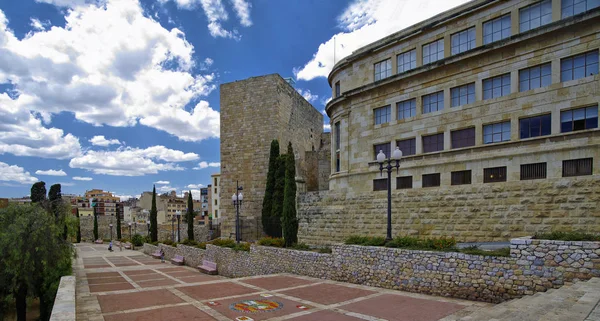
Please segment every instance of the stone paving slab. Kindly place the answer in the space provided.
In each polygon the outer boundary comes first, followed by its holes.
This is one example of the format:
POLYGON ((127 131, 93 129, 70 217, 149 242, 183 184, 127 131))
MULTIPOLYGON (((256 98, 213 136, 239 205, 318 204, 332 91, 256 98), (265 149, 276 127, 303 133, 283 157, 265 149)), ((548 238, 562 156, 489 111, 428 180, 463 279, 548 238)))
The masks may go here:
POLYGON ((346 301, 373 294, 376 292, 359 288, 354 288, 333 284, 317 284, 310 286, 283 291, 281 292, 287 295, 318 303, 327 305, 346 301))
POLYGON ((87 279, 95 278, 114 277, 120 276, 119 272, 99 272, 97 273, 87 273, 87 279))
POLYGON ((211 299, 228 297, 237 295, 248 294, 253 293, 258 291, 252 288, 243 286, 243 285, 231 282, 219 282, 221 283, 216 283, 200 285, 182 287, 178 288, 178 290, 195 299, 199 301, 211 299))
POLYGON ((167 278, 163 278, 163 279, 154 280, 140 281, 136 282, 140 287, 145 288, 151 288, 161 286, 174 285, 181 284, 176 281, 167 278))
POLYGON ((210 281, 214 281, 214 277, 209 276, 205 275, 195 275, 197 276, 181 277, 176 278, 188 284, 192 283, 205 282, 210 281))
POLYGON ((148 310, 137 312, 126 313, 106 316, 104 318, 105 321, 181 321, 185 320, 206 321, 210 321, 217 320, 204 312, 191 305, 187 305, 185 306, 171 307, 148 310))
POLYGON ((123 273, 128 276, 141 275, 158 274, 156 271, 148 269, 144 269, 146 270, 142 270, 124 271, 123 273))
POLYGON ((150 307, 158 305, 163 305, 181 303, 185 302, 171 292, 165 289, 161 289, 162 290, 147 291, 132 293, 101 295, 97 297, 101 308, 103 312, 112 312, 137 309, 150 307))
POLYGON ((124 278, 119 276, 120 277, 110 277, 102 278, 88 279, 88 284, 91 285, 99 284, 116 283, 120 283, 127 282, 124 278))
POLYGON ((112 291, 125 290, 132 289, 135 287, 129 283, 125 282, 126 283, 115 283, 109 284, 93 285, 89 285, 90 291, 90 292, 94 293, 95 292, 105 292, 112 291))
POLYGON ((328 310, 323 310, 314 312, 291 318, 290 321, 348 321, 354 321, 365 320, 360 318, 339 313, 328 310))
POLYGON ((243 316, 248 316, 255 320, 264 320, 306 311, 297 307, 300 306, 306 309, 314 308, 311 306, 305 305, 297 301, 290 300, 279 296, 263 297, 257 294, 253 295, 222 300, 211 301, 216 305, 211 305, 211 303, 207 303, 210 307, 225 316, 232 319, 243 316), (241 312, 243 311, 257 311, 255 312, 241 312))
POLYGON ((154 274, 150 274, 136 275, 129 276, 130 279, 137 282, 138 281, 152 280, 159 279, 165 279, 161 274, 155 273, 154 274))
POLYGON ((295 277, 287 276, 274 276, 270 277, 265 277, 252 279, 248 279, 241 282, 263 288, 269 290, 275 290, 294 287, 302 285, 314 284, 317 281, 303 279, 295 277))

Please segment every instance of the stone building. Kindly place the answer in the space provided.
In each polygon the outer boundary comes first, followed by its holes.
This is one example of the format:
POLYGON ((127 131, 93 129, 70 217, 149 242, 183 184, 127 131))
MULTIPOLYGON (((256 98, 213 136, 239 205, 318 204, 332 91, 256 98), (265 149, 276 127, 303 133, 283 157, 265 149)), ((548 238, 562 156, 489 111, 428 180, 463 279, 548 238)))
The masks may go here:
POLYGON ((215 223, 219 222, 221 217, 220 209, 220 205, 221 199, 220 200, 221 180, 221 173, 215 173, 211 175, 212 188, 212 192, 210 200, 211 204, 209 207, 211 209, 212 217, 215 223))
POLYGON ((521 0, 502 1, 476 0, 455 8, 361 48, 336 64, 328 78, 333 97, 326 107, 332 130, 330 192, 302 194, 300 204, 301 227, 300 239, 310 242, 339 241, 349 234, 385 235, 385 219, 387 179, 380 174, 376 156, 382 150, 388 158, 397 146, 403 153, 400 170, 392 175, 394 234, 452 235, 464 240, 500 240, 552 230, 573 230, 600 233, 600 219, 597 206, 600 193, 600 132, 598 128, 598 106, 600 99, 598 60, 600 44, 600 10, 598 1, 548 0, 541 1, 521 0))
MULTIPOLYGON (((315 151, 321 146, 321 134, 323 130, 323 115, 309 103, 287 82, 277 73, 224 84, 220 86, 221 126, 221 173, 219 190, 220 200, 219 208, 222 227, 222 236, 228 237, 235 232, 235 210, 231 198, 236 189, 236 181, 243 187, 243 204, 240 210, 243 240, 253 240, 263 235, 260 220, 268 167, 269 152, 271 142, 274 138, 280 142, 280 153, 286 153, 288 142, 291 142, 295 153, 298 181, 304 181, 306 170, 306 153, 315 151)), ((213 203, 213 211, 217 210, 213 203)), ((213 199, 218 198, 213 194, 213 199)))
POLYGON ((98 189, 93 189, 86 192, 84 198, 78 200, 78 203, 85 203, 87 202, 90 207, 92 205, 88 203, 93 199, 96 203, 96 214, 99 215, 115 216, 117 212, 117 205, 120 201, 120 198, 115 196, 110 192, 105 191, 98 189))

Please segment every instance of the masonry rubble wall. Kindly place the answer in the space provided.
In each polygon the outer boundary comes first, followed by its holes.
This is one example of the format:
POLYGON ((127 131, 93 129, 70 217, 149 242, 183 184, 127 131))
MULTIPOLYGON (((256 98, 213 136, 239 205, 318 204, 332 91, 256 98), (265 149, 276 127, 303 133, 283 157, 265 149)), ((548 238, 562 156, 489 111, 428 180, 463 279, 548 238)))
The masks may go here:
MULTIPOLYGON (((168 259, 176 254, 184 255, 187 265, 194 266, 203 259, 216 262, 220 276, 239 277, 280 273, 288 273, 384 288, 488 302, 499 302, 561 286, 566 282, 574 282, 600 276, 600 242, 569 242, 519 238, 511 240, 511 257, 494 257, 451 252, 437 252, 349 245, 333 245, 331 254, 327 254, 252 245, 249 252, 239 251, 207 244, 206 250, 180 245, 176 248, 160 244, 168 259)), ((145 244, 144 253, 152 253, 155 248, 145 244)))
MULTIPOLYGON (((462 242, 496 241, 507 241, 512 238, 553 231, 555 229, 593 233, 600 233, 600 176, 565 178, 530 181, 518 181, 490 184, 481 184, 392 190, 392 228, 395 235, 410 235, 422 237, 452 236, 462 242)), ((332 244, 343 241, 351 235, 385 236, 386 226, 387 191, 363 193, 348 193, 344 191, 330 190, 302 193, 298 197, 299 242, 315 245, 332 244)))

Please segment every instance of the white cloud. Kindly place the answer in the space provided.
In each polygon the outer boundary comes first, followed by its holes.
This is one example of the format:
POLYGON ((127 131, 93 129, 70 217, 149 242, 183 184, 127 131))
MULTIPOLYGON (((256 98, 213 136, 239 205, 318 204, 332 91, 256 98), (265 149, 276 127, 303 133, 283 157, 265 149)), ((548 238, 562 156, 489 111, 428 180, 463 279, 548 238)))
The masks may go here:
POLYGON ((0 161, 0 181, 11 182, 16 182, 22 184, 32 184, 38 181, 38 179, 30 175, 30 173, 25 171, 23 168, 16 165, 9 165, 0 161))
POLYGON ((186 186, 186 188, 191 189, 199 189, 205 187, 203 184, 190 184, 186 186))
POLYGON ((30 18, 30 26, 35 30, 40 31, 44 31, 49 24, 50 26, 50 22, 48 21, 40 21, 39 19, 35 18, 30 18))
POLYGON ((144 149, 126 147, 122 147, 112 151, 95 151, 91 150, 87 151, 81 156, 72 159, 68 165, 72 168, 77 168, 89 170, 96 174, 102 174, 118 176, 141 176, 149 174, 155 174, 162 171, 182 171, 184 168, 174 163, 197 160, 200 157, 194 153, 186 153, 176 150, 169 149, 163 146, 154 146, 144 149))
POLYGON ((325 132, 331 132, 331 125, 327 123, 326 122, 323 126, 324 133, 325 132))
POLYGON ((95 136, 91 139, 88 141, 93 145, 106 147, 114 144, 119 145, 122 143, 117 139, 112 139, 108 140, 102 135, 97 135, 99 136, 95 136))
MULTIPOLYGON (((77 156, 81 154, 81 146, 78 138, 69 133, 65 135, 62 129, 54 128, 46 128, 38 117, 25 108, 20 106, 6 93, 0 93, 0 134, 0 154, 9 153, 18 156, 30 156, 46 158, 66 159, 77 156)), ((2 34, 0 30, 0 83, 2 83, 2 62, 3 58, 1 52, 2 34)), ((2 13, 0 10, 0 25, 2 25, 2 13)))
POLYGON ((75 184, 76 183, 68 182, 60 182, 57 184, 60 184, 62 186, 74 186, 75 184))
POLYGON ((97 0, 34 0, 37 2, 52 4, 56 6, 63 7, 74 7, 84 5, 87 3, 94 3, 99 1, 97 0))
POLYGON ((215 38, 220 37, 227 38, 231 38, 236 40, 240 40, 241 38, 238 33, 237 30, 229 31, 223 28, 221 24, 222 21, 228 21, 228 15, 225 9, 221 0, 200 0, 201 5, 209 23, 208 24, 209 33, 215 38))
POLYGON ((73 180, 82 181, 91 181, 94 179, 90 177, 80 177, 76 176, 72 178, 73 180))
POLYGON ((114 193, 113 192, 113 196, 118 197, 119 197, 120 201, 125 201, 130 200, 128 199, 135 197, 131 195, 121 195, 114 193))
MULTIPOLYGON (((322 98, 321 101, 321 105, 322 103, 325 107, 332 99, 332 97, 328 97, 330 98, 322 98)), ((326 115, 326 114, 327 113, 323 114, 326 115)))
POLYGON ((305 100, 311 103, 316 102, 314 101, 318 100, 318 95, 314 94, 312 94, 310 90, 297 89, 297 92, 303 96, 305 100))
POLYGON ((244 0, 231 0, 232 3, 234 7, 236 14, 240 20, 241 25, 245 27, 248 27, 252 25, 252 22, 250 18, 250 11, 251 7, 252 7, 250 3, 244 0))
POLYGON ((165 186, 161 186, 157 187, 157 192, 169 192, 177 189, 168 185, 163 185, 165 186))
POLYGON ((206 70, 210 68, 214 62, 214 60, 208 57, 201 63, 200 62, 200 66, 199 66, 201 70, 206 70))
POLYGON ((138 123, 161 130, 185 140, 198 141, 219 136, 219 113, 199 98, 210 94, 217 87, 213 84, 214 74, 194 74, 194 47, 187 41, 183 32, 176 28, 167 30, 146 14, 137 0, 68 1, 64 0, 44 0, 55 5, 69 7, 64 16, 66 23, 64 27, 55 26, 46 31, 32 31, 24 39, 18 39, 9 28, 4 14, 0 9, 0 84, 10 84, 14 89, 14 95, 4 97, 13 107, 11 113, 34 111, 48 124, 53 114, 64 112, 72 112, 77 120, 99 126, 134 126, 138 123), (201 129, 186 134, 179 128, 182 124, 201 129), (197 104, 195 108, 189 107, 191 103, 197 104))
POLYGON ((334 65, 334 37, 335 39, 335 63, 339 61, 359 48, 449 9, 464 3, 469 0, 422 0, 418 1, 410 0, 355 0, 338 18, 339 26, 343 31, 335 35, 324 43, 320 44, 312 59, 303 66, 293 70, 297 78, 303 80, 311 80, 318 77, 327 77, 334 65))
POLYGON ((155 183, 155 184, 162 185, 167 185, 171 183, 168 181, 158 181, 156 182, 155 183))
POLYGON ((55 170, 49 169, 51 170, 38 170, 34 173, 37 175, 58 176, 67 176, 66 172, 65 172, 62 170, 55 170))
POLYGON ((198 165, 199 166, 192 168, 196 170, 203 169, 210 167, 212 167, 217 168, 221 166, 220 162, 211 162, 209 163, 205 161, 200 162, 198 165))

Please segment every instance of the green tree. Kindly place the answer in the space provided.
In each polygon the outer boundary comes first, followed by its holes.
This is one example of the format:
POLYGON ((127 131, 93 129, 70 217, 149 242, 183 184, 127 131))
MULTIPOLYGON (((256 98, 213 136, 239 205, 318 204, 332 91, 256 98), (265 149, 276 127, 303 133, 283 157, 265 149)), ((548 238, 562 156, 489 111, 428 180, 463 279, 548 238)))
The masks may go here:
POLYGON ((63 231, 62 236, 64 240, 66 240, 68 231, 66 224, 66 219, 64 214, 61 209, 63 205, 61 189, 61 184, 55 184, 50 187, 48 194, 48 200, 49 204, 48 209, 55 218, 55 224, 58 226, 63 226, 63 231))
POLYGON ((273 195, 272 200, 272 210, 270 219, 271 235, 269 236, 276 237, 282 237, 281 220, 283 209, 284 192, 285 184, 285 167, 287 156, 286 154, 281 154, 277 159, 277 170, 275 176, 275 183, 273 195))
MULTIPOLYGON (((121 219, 120 217, 121 213, 118 213, 117 216, 116 228, 117 238, 119 241, 122 237, 121 232, 121 219)), ((124 210, 124 207, 122 207, 120 208, 124 210)), ((121 210, 120 212, 122 212, 121 210)))
POLYGON ((81 225, 80 218, 78 208, 76 209, 77 225, 76 238, 76 242, 79 243, 81 242, 81 234, 80 223, 81 225))
POLYGON ((187 226, 188 240, 194 240, 194 214, 192 194, 190 190, 188 194, 187 205, 187 210, 186 214, 187 226))
POLYGON ((157 216, 156 195, 156 190, 154 185, 153 188, 152 201, 150 215, 151 241, 155 243, 158 239, 157 220, 157 216))
POLYGON ((298 223, 296 213, 296 197, 295 164, 295 158, 291 142, 288 145, 287 156, 285 170, 285 185, 284 192, 283 211, 282 218, 283 234, 285 241, 285 246, 289 247, 298 242, 297 241, 298 223))
POLYGON ((71 262, 72 252, 69 244, 60 238, 63 226, 57 227, 54 217, 41 207, 33 205, 12 205, 0 210, 0 252, 2 256, 0 263, 0 279, 1 288, 0 295, 10 293, 15 299, 18 320, 26 320, 27 298, 40 298, 40 320, 48 320, 61 276, 71 274, 71 262))
POLYGON ((275 185, 279 153, 279 144, 277 140, 273 140, 271 143, 268 169, 265 193, 262 206, 262 214, 261 219, 264 233, 269 236, 273 236, 272 217, 273 197, 275 185))
POLYGON ((46 193, 45 182, 41 181, 40 182, 34 183, 31 188, 30 197, 32 203, 43 203, 46 199, 46 193))

